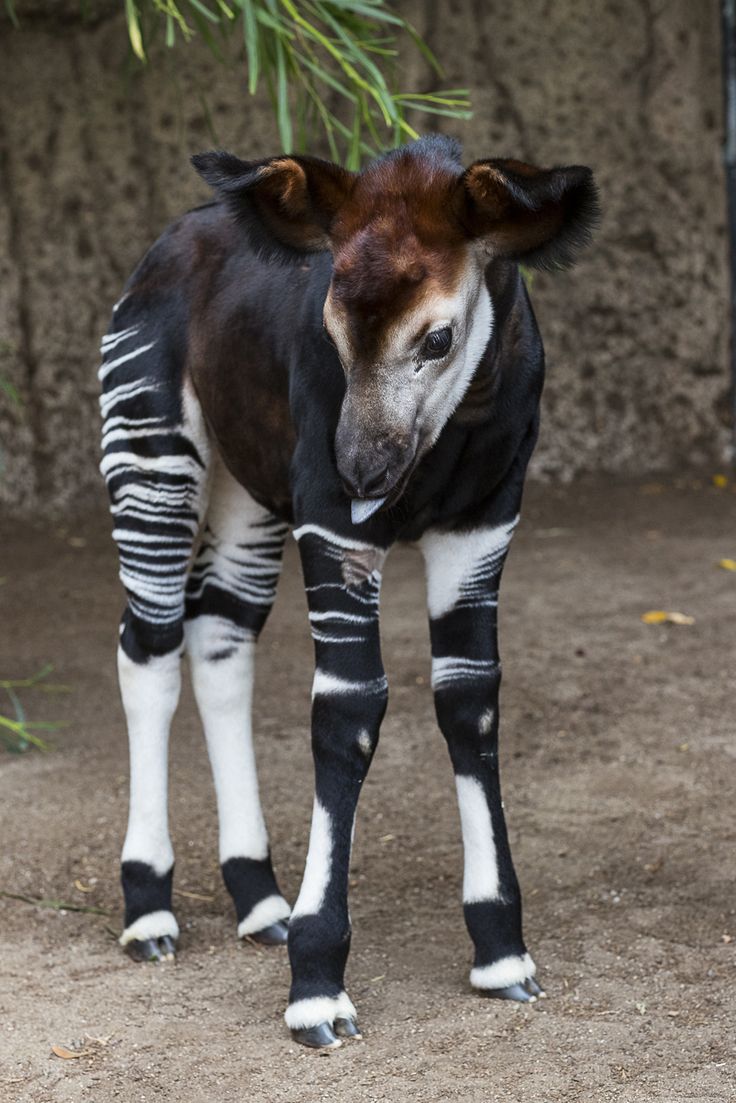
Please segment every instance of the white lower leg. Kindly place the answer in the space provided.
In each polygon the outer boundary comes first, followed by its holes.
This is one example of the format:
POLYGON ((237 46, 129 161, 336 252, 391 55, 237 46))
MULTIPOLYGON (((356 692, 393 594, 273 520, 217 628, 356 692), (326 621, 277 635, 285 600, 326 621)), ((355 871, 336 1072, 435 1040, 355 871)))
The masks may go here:
POLYGON ((293 919, 307 915, 315 915, 319 913, 325 900, 332 869, 333 842, 332 819, 329 813, 315 796, 314 802, 307 858, 299 894, 293 910, 293 919))
POLYGON ((290 1004, 285 1013, 284 1018, 287 1026, 291 1029, 296 1030, 319 1026, 325 1022, 332 1024, 338 1019, 356 1020, 357 1013, 347 993, 343 991, 336 997, 315 997, 299 1000, 290 1004))
POLYGON ((503 989, 516 984, 520 984, 534 976, 536 971, 536 966, 530 955, 528 953, 521 955, 512 955, 504 957, 488 965, 474 967, 470 974, 470 981, 472 986, 481 989, 503 989))
POLYGON ((461 821, 464 856, 463 903, 469 903, 498 900, 500 896, 499 868, 490 811, 482 784, 476 777, 456 774, 455 780, 461 821))
POLYGON ((168 770, 168 745, 170 726, 178 702, 181 682, 179 651, 149 658, 146 663, 134 663, 120 647, 118 654, 118 669, 121 694, 128 727, 130 759, 130 797, 128 825, 121 860, 147 863, 159 877, 171 869, 174 857, 168 827, 167 792, 168 770))
POLYGON ((260 801, 252 734, 251 715, 255 641, 231 623, 215 616, 202 616, 188 622, 186 629, 187 646, 190 657, 194 690, 205 732, 216 792, 219 821, 219 850, 221 864, 234 856, 263 860, 268 856, 268 837, 260 801), (234 646, 233 652, 223 657, 216 657, 234 646))

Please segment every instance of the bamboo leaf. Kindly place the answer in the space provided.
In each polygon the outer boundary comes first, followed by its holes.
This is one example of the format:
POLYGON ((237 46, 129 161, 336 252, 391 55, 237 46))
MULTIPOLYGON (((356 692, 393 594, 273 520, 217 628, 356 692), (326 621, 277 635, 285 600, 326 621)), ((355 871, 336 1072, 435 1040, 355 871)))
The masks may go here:
POLYGON ((208 8, 199 0, 188 0, 188 3, 198 11, 202 16, 215 25, 220 25, 220 18, 208 8))
POLYGON ((241 0, 243 15, 243 26, 248 68, 248 87, 251 95, 256 93, 260 71, 260 52, 259 29, 254 10, 253 0, 241 0))
POLYGON ((20 28, 20 24, 18 19, 13 0, 5 0, 5 10, 11 22, 16 30, 20 28))
POLYGON ((125 11, 129 38, 133 51, 140 60, 145 62, 146 60, 138 12, 134 0, 125 0, 125 11))
POLYGON ((287 153, 292 151, 293 135, 291 117, 289 109, 288 86, 284 43, 278 38, 276 44, 276 85, 277 107, 277 120, 282 147, 287 153))
MULTIPOLYGON (((262 84, 271 102, 283 148, 307 148, 314 132, 323 131, 333 158, 342 147, 346 162, 356 168, 363 157, 418 136, 408 117, 415 113, 462 120, 472 117, 467 89, 454 89, 423 93, 399 92, 394 88, 392 63, 399 57, 399 39, 407 37, 436 74, 442 71, 437 58, 412 24, 385 0, 123 0, 132 51, 144 62, 158 26, 162 28, 166 47, 176 46, 178 28, 185 41, 199 34, 213 55, 222 62, 221 37, 241 18, 249 94, 255 94, 262 84), (151 11, 163 21, 152 28, 146 16, 151 11), (333 110, 329 100, 331 95, 340 96, 341 105, 333 110), (182 13, 182 7, 191 21, 191 27, 182 13)), ((14 0, 4 0, 7 10, 14 12, 14 0)))
POLYGON ((404 21, 403 25, 405 30, 411 38, 415 46, 426 60, 437 76, 443 76, 444 72, 442 67, 432 50, 410 22, 404 21))

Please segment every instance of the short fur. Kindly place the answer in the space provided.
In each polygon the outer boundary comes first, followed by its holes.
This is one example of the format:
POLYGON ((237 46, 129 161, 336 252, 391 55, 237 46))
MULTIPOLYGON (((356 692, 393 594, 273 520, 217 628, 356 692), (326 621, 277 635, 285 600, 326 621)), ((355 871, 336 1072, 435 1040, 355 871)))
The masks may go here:
POLYGON ((463 170, 458 143, 435 135, 396 150, 355 174, 315 158, 288 155, 248 162, 222 152, 197 155, 193 165, 216 191, 217 201, 190 212, 167 229, 130 278, 102 347, 103 458, 128 604, 121 631, 119 669, 131 744, 131 806, 124 853, 125 943, 171 939, 177 931, 171 908, 173 857, 166 819, 166 753, 169 727, 179 694, 181 652, 187 645, 219 795, 222 869, 242 935, 283 938, 288 908, 277 885, 260 808, 250 736, 252 649, 273 601, 287 523, 296 527, 315 649, 312 732, 315 767, 315 809, 306 875, 289 929, 292 987, 287 1022, 301 1040, 340 1043, 331 1028, 356 1015, 343 983, 351 935, 346 889, 357 800, 375 750, 388 695, 379 641, 379 600, 384 554, 398 540, 420 541, 427 565, 435 706, 456 776, 466 858, 465 919, 476 949, 472 983, 518 1000, 535 998, 534 965, 522 938, 520 890, 511 859, 498 775, 498 591, 505 557, 520 507, 525 471, 536 440, 544 366, 541 340, 517 263, 554 268, 571 263, 598 217, 591 170, 579 167, 544 170, 513 160, 482 160, 463 170))

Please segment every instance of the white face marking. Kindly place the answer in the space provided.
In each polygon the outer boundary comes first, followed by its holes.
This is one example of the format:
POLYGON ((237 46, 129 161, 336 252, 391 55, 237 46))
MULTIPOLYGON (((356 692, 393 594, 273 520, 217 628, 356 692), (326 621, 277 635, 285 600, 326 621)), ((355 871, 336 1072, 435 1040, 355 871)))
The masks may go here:
POLYGON ((304 874, 298 898, 292 913, 293 917, 319 913, 323 904, 329 882, 331 872, 333 841, 331 816, 315 797, 308 852, 304 874))
POLYGON ((491 818, 485 793, 481 784, 475 777, 458 775, 455 779, 461 820, 464 854, 463 902, 468 903, 500 900, 500 885, 496 850, 491 818))
POLYGON ((428 607, 431 618, 441 617, 455 607, 462 598, 464 604, 475 606, 496 604, 496 599, 490 592, 486 583, 497 571, 508 548, 515 527, 519 517, 503 525, 464 532, 440 532, 431 530, 422 537, 420 545, 425 558, 427 578, 428 607))
MULTIPOLYGON (((485 282, 473 263, 458 294, 452 298, 443 298, 424 304, 394 328, 390 334, 386 357, 391 366, 391 376, 407 389, 404 406, 411 404, 416 413, 420 438, 420 452, 425 451, 435 443, 441 431, 461 401, 472 379, 491 336, 493 325, 493 307, 485 282), (422 327, 429 332, 447 327, 452 328, 452 343, 448 354, 442 359, 421 361, 421 354, 412 341, 422 327)), ((387 400, 394 403, 398 400, 397 394, 389 394, 387 400)))
MULTIPOLYGON (((485 282, 483 265, 469 248, 462 280, 454 294, 426 294, 412 309, 401 316, 387 329, 375 364, 370 366, 370 378, 361 382, 359 395, 351 407, 351 368, 360 358, 360 350, 352 347, 345 309, 335 303, 330 293, 325 304, 325 321, 335 344, 348 380, 346 406, 351 422, 363 422, 364 435, 368 436, 368 418, 372 435, 381 430, 409 439, 412 433, 416 436, 417 455, 421 456, 435 443, 442 429, 464 396, 491 336, 493 325, 493 307, 485 282), (437 360, 422 356, 422 347, 428 333, 446 327, 452 329, 452 343, 447 354, 437 360)), ((360 508, 355 523, 363 519, 360 508)))

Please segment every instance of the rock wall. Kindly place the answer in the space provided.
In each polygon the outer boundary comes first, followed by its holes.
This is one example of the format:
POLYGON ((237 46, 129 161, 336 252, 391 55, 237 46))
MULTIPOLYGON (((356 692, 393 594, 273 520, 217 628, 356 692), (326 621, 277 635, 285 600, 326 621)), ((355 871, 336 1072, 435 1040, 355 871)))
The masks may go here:
MULTIPOLYGON (((529 0, 516 6, 494 0, 429 0, 399 5, 426 35, 446 65, 445 86, 469 86, 474 94, 475 119, 451 128, 464 142, 467 158, 511 154, 542 163, 587 163, 596 168, 605 214, 595 247, 573 273, 535 276, 532 292, 549 353, 544 428, 533 470, 542 477, 568 478, 583 472, 642 472, 721 462, 728 444, 727 283, 718 4, 671 0, 529 0)), ((132 266, 172 216, 202 199, 205 190, 188 167, 188 154, 216 143, 252 157, 279 150, 270 110, 247 96, 242 71, 219 68, 200 44, 166 52, 145 68, 130 57, 118 0, 96 0, 87 23, 79 21, 76 0, 15 0, 24 28, 0 21, 0 378, 12 381, 24 399, 18 409, 0 395, 0 502, 12 511, 77 510, 99 499, 97 384, 98 345, 113 301, 132 266)), ((407 86, 429 87, 422 62, 411 58, 403 69, 407 86)))

